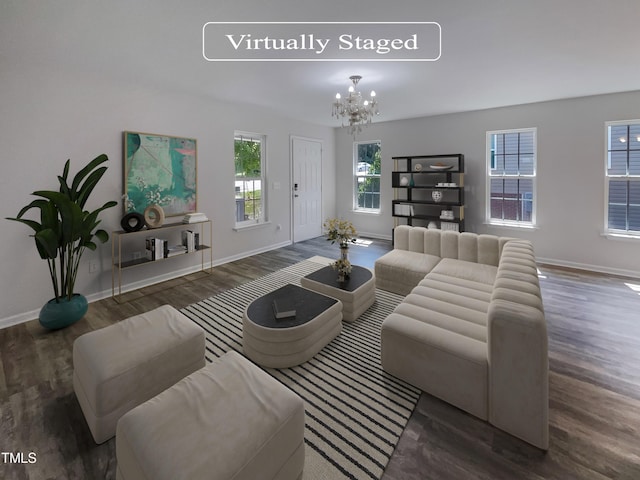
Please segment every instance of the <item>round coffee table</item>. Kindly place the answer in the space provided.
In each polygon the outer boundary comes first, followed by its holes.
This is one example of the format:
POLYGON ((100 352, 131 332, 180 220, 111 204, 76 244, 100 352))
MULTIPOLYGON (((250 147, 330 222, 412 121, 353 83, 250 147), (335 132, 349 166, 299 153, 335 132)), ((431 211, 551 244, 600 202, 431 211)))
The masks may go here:
POLYGON ((252 302, 245 311, 243 317, 243 349, 248 358, 262 366, 272 368, 283 368, 295 366, 308 361, 342 331, 342 303, 338 300, 296 285, 289 284, 265 295, 252 302), (296 315, 277 319, 274 312, 274 302, 285 299, 292 304, 296 315))

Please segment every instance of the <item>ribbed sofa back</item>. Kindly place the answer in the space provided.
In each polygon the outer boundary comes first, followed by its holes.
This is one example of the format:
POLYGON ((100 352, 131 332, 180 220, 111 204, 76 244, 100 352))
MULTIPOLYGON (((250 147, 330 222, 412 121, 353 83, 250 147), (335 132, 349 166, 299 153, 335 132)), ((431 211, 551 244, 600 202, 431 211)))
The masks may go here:
POLYGON ((482 264, 498 266, 503 246, 512 238, 466 232, 443 231, 436 229, 428 229, 424 227, 417 227, 401 225, 394 228, 394 248, 437 256, 443 258, 452 258, 482 264))

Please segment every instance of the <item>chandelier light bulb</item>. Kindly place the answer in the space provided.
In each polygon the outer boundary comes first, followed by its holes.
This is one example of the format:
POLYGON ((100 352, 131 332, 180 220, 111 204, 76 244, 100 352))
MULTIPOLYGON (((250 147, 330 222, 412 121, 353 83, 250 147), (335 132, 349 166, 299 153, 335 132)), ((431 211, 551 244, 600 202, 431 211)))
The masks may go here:
POLYGON ((355 90, 354 86, 350 86, 348 90, 350 92, 348 93, 353 93, 355 90))
POLYGON ((376 95, 375 91, 372 90, 370 94, 371 97, 375 97, 376 95))
POLYGON ((337 93, 335 97, 337 99, 335 100, 340 100, 341 98, 341 97, 340 93, 337 93))

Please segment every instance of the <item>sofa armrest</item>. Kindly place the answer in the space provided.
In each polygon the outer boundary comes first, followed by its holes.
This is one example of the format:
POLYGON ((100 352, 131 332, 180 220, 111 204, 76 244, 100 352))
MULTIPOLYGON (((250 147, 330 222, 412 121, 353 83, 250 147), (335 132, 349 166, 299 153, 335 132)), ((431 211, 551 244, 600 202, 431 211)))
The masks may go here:
POLYGON ((548 342, 546 324, 543 311, 536 307, 495 297, 490 303, 488 312, 489 418, 490 423, 544 450, 548 449, 549 440, 548 427, 548 342))

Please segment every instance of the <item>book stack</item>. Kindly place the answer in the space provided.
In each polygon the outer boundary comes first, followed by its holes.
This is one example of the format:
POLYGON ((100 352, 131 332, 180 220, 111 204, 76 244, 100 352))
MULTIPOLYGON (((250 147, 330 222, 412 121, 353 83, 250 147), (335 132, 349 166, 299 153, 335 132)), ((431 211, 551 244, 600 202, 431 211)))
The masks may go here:
POLYGON ((147 237, 145 240, 145 248, 146 258, 153 261, 160 260, 166 257, 167 252, 168 254, 168 247, 167 240, 159 238, 151 237, 147 237))
POLYGON ((275 318, 278 319, 293 317, 296 315, 295 305, 290 299, 286 298, 278 298, 273 300, 273 309, 275 318))
POLYGON ((189 253, 196 251, 199 247, 199 233, 194 232, 190 230, 183 230, 182 233, 182 245, 186 248, 186 252, 189 253))
POLYGON ((459 223, 447 222, 442 221, 441 224, 441 228, 442 230, 453 231, 459 231, 459 223))
POLYGON ((395 215, 408 216, 413 216, 414 214, 414 210, 413 205, 405 204, 396 204, 394 205, 395 209, 394 211, 395 215))
POLYGON ((196 223, 206 221, 208 220, 207 216, 203 213, 196 212, 194 213, 189 213, 185 215, 183 219, 183 223, 188 224, 192 223, 196 223))
POLYGON ((188 248, 183 245, 176 245, 168 247, 168 248, 166 252, 165 258, 169 258, 178 255, 187 253, 187 249, 188 248))

